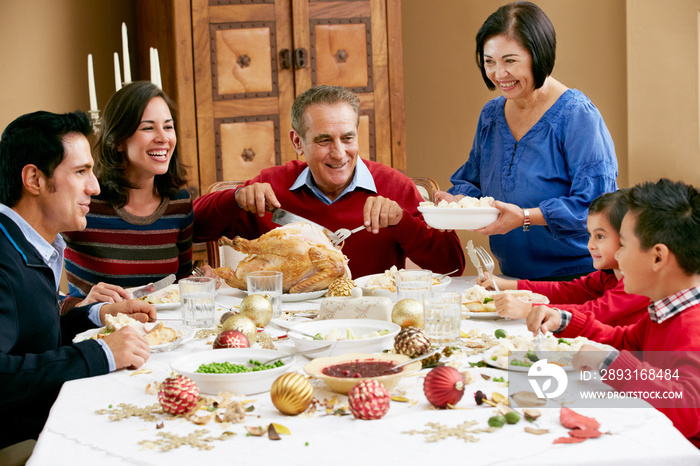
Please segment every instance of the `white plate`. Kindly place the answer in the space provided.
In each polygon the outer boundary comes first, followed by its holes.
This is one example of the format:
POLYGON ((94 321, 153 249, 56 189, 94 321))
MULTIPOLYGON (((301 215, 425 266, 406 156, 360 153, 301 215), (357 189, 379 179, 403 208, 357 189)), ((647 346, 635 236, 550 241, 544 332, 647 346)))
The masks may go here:
POLYGON ((446 208, 442 208, 430 206, 419 206, 418 209, 422 214, 427 224, 432 227, 438 229, 455 230, 453 229, 472 230, 482 228, 496 221, 500 212, 497 208, 491 207, 446 208))
POLYGON ((462 315, 464 316, 468 316, 470 318, 474 318, 493 319, 500 318, 500 315, 496 312, 480 312, 462 311, 462 315))
MULTIPOLYGON (((528 372, 530 368, 529 366, 508 365, 508 367, 501 366, 498 362, 493 360, 492 358, 497 347, 487 350, 483 355, 483 359, 485 363, 492 367, 505 370, 517 372, 528 372)), ((574 369, 570 363, 564 366, 560 366, 566 371, 573 371, 574 369)), ((505 361, 508 361, 508 357, 505 357, 505 361)))
POLYGON ((319 298, 325 295, 328 289, 304 293, 284 293, 282 296, 282 302, 296 302, 314 299, 319 298))
POLYGON ((175 303, 168 303, 154 304, 155 308, 156 306, 156 311, 166 311, 175 310, 181 307, 181 303, 179 302, 175 303))
MULTIPOLYGON (((151 352, 167 352, 179 346, 186 341, 190 340, 194 335, 194 330, 190 328, 179 325, 174 325, 169 322, 164 324, 165 326, 173 329, 181 335, 173 341, 159 345, 154 345, 150 346, 151 352)), ((77 343, 94 337, 102 331, 104 327, 90 329, 75 336, 72 343, 77 343)))
POLYGON ((251 359, 261 362, 289 354, 288 352, 275 350, 246 348, 237 348, 235 349, 221 349, 201 351, 179 358, 171 363, 171 368, 180 374, 190 378, 194 381, 202 393, 216 395, 220 392, 227 391, 235 395, 251 395, 269 391, 274 381, 281 375, 289 371, 296 361, 296 356, 283 360, 284 365, 276 368, 253 372, 222 374, 199 373, 195 372, 201 364, 209 364, 213 362, 230 362, 236 364, 242 364, 247 362, 251 359))
MULTIPOLYGON (((154 304, 157 311, 173 310, 179 308, 181 304, 180 300, 174 302, 160 303, 154 304)), ((173 290, 179 290, 179 286, 176 284, 171 284, 163 289, 146 296, 157 296, 169 293, 173 290)), ((126 291, 131 291, 136 288, 130 288, 126 291)))
MULTIPOLYGON (((397 293, 385 288, 371 288, 367 287, 368 282, 374 278, 384 276, 384 274, 373 274, 353 279, 353 280, 357 287, 361 288, 364 296, 379 296, 396 297, 397 293)), ((442 278, 438 284, 432 286, 432 291, 439 291, 443 290, 451 283, 452 279, 451 277, 447 276, 442 278)), ((433 273, 434 278, 442 274, 433 273)))

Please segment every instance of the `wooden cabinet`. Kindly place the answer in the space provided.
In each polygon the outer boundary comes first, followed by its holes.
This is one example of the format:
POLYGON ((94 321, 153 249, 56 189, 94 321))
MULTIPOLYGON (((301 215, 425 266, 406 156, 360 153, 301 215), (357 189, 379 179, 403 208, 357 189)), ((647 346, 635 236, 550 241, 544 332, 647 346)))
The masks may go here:
POLYGON ((295 97, 309 88, 319 84, 341 85, 352 89, 361 99, 360 137, 360 156, 405 170, 406 166, 400 9, 400 0, 141 0, 136 2, 140 68, 148 69, 148 47, 159 48, 164 89, 178 104, 179 144, 184 159, 191 167, 191 181, 202 192, 215 181, 252 178, 263 168, 297 158, 289 139, 291 105, 295 97))

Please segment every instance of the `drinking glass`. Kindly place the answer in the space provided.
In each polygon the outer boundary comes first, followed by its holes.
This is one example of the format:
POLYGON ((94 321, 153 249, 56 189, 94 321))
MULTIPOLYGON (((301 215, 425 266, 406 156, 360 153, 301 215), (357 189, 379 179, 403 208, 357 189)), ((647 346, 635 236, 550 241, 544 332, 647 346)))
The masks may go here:
POLYGON ((183 323, 189 327, 200 328, 213 327, 215 324, 215 309, 216 279, 209 277, 190 277, 181 279, 178 283, 179 287, 181 302, 181 310, 183 323))
POLYGON ((396 273, 397 296, 399 301, 406 298, 413 298, 420 302, 422 301, 422 297, 426 292, 430 292, 432 288, 432 273, 430 270, 414 269, 409 270, 401 270, 396 273))
POLYGON ((248 295, 257 294, 270 296, 273 309, 273 318, 279 317, 281 310, 281 304, 283 289, 283 276, 282 272, 276 271, 256 271, 247 274, 247 287, 248 295))
POLYGON ((461 294, 456 292, 443 292, 429 292, 423 295, 423 300, 425 331, 432 343, 440 345, 443 344, 452 344, 458 342, 460 337, 461 323, 461 294))

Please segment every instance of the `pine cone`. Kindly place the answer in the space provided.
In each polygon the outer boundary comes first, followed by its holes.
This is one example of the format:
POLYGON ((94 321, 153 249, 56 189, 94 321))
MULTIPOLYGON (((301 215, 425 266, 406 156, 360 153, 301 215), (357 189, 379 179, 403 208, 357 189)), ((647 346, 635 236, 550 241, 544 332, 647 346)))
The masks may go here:
POLYGON ((429 351, 431 347, 431 343, 428 337, 420 328, 414 327, 406 327, 397 334, 395 338, 394 348, 397 353, 406 355, 413 358, 424 354, 429 351))
POLYGON ((329 284, 328 289, 326 296, 331 297, 340 297, 351 296, 352 289, 356 286, 354 282, 350 279, 346 277, 339 277, 334 280, 329 284))

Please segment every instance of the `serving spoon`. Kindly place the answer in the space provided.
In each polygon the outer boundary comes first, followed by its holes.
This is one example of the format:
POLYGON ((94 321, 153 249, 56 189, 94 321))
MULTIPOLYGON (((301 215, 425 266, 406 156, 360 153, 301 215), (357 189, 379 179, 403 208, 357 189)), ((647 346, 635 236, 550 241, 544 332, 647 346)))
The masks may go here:
POLYGON ((440 351, 440 347, 436 349, 419 357, 416 357, 392 367, 392 371, 397 372, 396 370, 403 367, 418 361, 431 357, 440 351))

